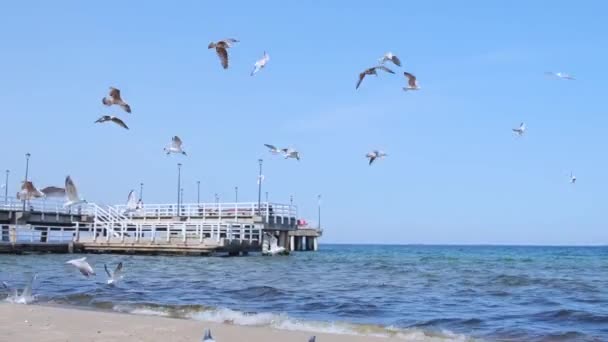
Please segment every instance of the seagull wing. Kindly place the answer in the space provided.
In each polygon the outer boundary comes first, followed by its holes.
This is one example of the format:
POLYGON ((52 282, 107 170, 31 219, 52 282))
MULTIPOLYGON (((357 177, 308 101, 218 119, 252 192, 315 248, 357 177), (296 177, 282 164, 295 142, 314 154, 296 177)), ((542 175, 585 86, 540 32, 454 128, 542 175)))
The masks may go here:
POLYGON ((178 149, 181 149, 182 145, 182 141, 178 136, 174 136, 172 139, 172 146, 178 149))
POLYGON ((366 75, 366 73, 364 72, 359 74, 359 79, 356 86, 356 89, 358 89, 366 75))
POLYGON ((392 74, 395 74, 395 72, 383 65, 381 65, 374 68, 379 69, 392 74))
POLYGON ((217 46, 216 47, 216 52, 218 56, 220 59, 221 64, 224 69, 227 69, 228 67, 228 63, 229 61, 227 49, 224 47, 219 45, 217 46))
POLYGON ((137 208, 137 201, 134 189, 129 192, 127 203, 127 209, 134 210, 137 208))
POLYGON ((373 165, 371 164, 375 161, 376 157, 375 155, 369 155, 368 153, 369 163, 368 165, 373 165))
POLYGON ((67 196, 69 201, 75 202, 80 200, 79 198, 77 189, 73 181, 70 176, 67 176, 65 182, 65 188, 67 196))
POLYGON ((107 275, 111 280, 113 277, 109 270, 108 269, 107 265, 105 264, 104 263, 104 268, 107 275))
POLYGON ((268 144, 264 144, 264 146, 265 146, 272 151, 277 151, 278 149, 273 145, 268 144))
POLYGON ((94 122, 96 123, 101 123, 111 120, 111 116, 105 115, 101 117, 94 122))
POLYGON ((110 87, 110 91, 109 94, 110 98, 114 101, 114 103, 122 102, 121 96, 120 94, 120 90, 116 88, 112 87, 110 87))
POLYGON ((122 127, 128 130, 129 129, 127 125, 124 122, 124 121, 119 118, 115 117, 111 117, 111 119, 110 120, 121 127, 122 127))
POLYGON ((33 283, 34 282, 36 278, 36 274, 33 274, 28 281, 23 290, 21 294, 22 297, 26 299, 32 297, 32 293, 33 283))
POLYGON ((404 72, 404 76, 408 78, 408 85, 411 87, 416 87, 416 77, 412 74, 408 72, 404 72))
POLYGON ((41 190, 42 193, 47 197, 54 197, 59 198, 64 197, 66 196, 66 192, 64 188, 61 188, 53 186, 48 186, 41 190))
POLYGON ((396 65, 400 67, 401 66, 401 62, 399 58, 395 55, 393 55, 391 61, 392 59, 392 62, 396 65))
POLYGON ((123 263, 121 262, 119 262, 113 274, 116 279, 120 278, 122 275, 123 263))

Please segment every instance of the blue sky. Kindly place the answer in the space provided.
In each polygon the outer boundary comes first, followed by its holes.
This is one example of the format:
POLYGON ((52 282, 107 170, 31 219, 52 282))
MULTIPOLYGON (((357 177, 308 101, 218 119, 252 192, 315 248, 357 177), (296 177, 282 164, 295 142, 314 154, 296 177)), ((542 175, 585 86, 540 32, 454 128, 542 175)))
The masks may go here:
POLYGON ((129 190, 144 182, 146 203, 175 201, 176 163, 182 161, 186 201, 196 201, 196 180, 200 180, 204 200, 213 201, 214 192, 231 201, 235 185, 240 187, 240 199, 257 200, 257 158, 265 158, 265 188, 272 201, 288 202, 292 194, 303 216, 316 222, 316 195, 323 194, 324 242, 433 243, 607 244, 606 218, 608 115, 604 101, 607 52, 606 2, 538 1, 422 1, 268 1, 261 7, 250 1, 183 1, 178 4, 133 2, 22 1, 5 3, 0 18, 0 35, 3 45, 0 57, 3 150, 0 167, 12 169, 11 194, 23 177, 25 152, 32 152, 31 177, 39 187, 60 183, 70 173, 89 202, 123 203, 129 190), (365 80, 360 90, 354 91, 358 73, 373 64, 387 50, 399 55, 404 64, 397 74, 365 80), (227 36, 242 40, 231 51, 231 69, 223 70, 208 43, 227 36), (117 86, 134 110, 131 116, 103 106, 100 100, 110 86, 117 86), (297 147, 302 153, 301 163, 267 155, 263 143, 297 147), (182 138, 190 157, 165 156, 161 149, 176 134, 182 138), (132 130, 92 124, 101 114, 119 114, 132 130), (369 168, 363 155, 375 147, 389 152, 390 157, 369 168), (404 70, 417 74, 422 91, 404 94, 404 70), (248 75, 254 63, 266 49, 272 60, 255 78, 248 75), (544 71, 572 72, 579 80, 572 82, 546 79, 544 71), (516 139, 509 130, 525 120, 530 130, 523 139, 516 139), (570 169, 579 177, 575 187, 567 183, 570 169))

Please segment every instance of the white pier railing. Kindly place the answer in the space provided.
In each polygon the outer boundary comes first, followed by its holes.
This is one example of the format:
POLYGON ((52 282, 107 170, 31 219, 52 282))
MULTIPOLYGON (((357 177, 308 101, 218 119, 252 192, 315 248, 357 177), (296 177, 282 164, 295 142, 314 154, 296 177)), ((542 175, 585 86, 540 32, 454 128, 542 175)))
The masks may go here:
MULTIPOLYGON (((39 198, 25 201, 25 211, 34 212, 40 212, 50 214, 79 214, 91 214, 90 207, 89 205, 85 203, 69 207, 64 207, 65 201, 58 199, 53 199, 39 198)), ((20 200, 15 197, 10 197, 6 198, 0 197, 0 210, 20 211, 23 210, 24 205, 24 201, 20 200)))

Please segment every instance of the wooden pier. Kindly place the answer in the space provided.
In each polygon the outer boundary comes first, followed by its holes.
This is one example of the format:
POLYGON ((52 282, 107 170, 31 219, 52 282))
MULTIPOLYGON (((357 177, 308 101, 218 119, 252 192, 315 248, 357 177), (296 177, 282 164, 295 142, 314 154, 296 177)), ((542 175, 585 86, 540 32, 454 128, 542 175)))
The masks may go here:
POLYGON ((276 237, 279 245, 289 251, 317 251, 321 230, 298 226, 295 206, 276 203, 228 203, 172 204, 151 204, 130 212, 124 205, 105 206, 89 203, 71 208, 63 208, 62 203, 44 200, 33 200, 26 204, 26 212, 21 201, 13 199, 0 205, 0 253, 88 253, 204 255, 244 255, 254 252, 262 252, 264 241, 269 235, 276 237))

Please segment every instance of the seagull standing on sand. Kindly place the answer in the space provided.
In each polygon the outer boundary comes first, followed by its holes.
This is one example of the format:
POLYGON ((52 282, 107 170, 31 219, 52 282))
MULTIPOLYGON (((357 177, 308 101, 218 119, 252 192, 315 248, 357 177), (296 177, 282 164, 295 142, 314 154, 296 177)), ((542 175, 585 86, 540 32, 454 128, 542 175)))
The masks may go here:
POLYGON ((513 133, 520 137, 524 135, 527 129, 527 128, 524 122, 522 122, 519 127, 515 128, 512 129, 513 133))
POLYGON ((251 76, 253 76, 258 72, 265 67, 269 60, 270 59, 268 54, 264 51, 264 54, 262 58, 255 62, 253 71, 251 72, 251 76))
POLYGON ((570 175, 570 182, 571 184, 575 184, 577 179, 575 175, 571 172, 570 175))
POLYGON ((66 264, 68 264, 72 265, 78 269, 84 276, 88 278, 92 275, 96 275, 93 269, 90 265, 86 260, 88 258, 84 257, 83 258, 75 259, 66 262, 66 264))
POLYGON ((222 40, 216 42, 212 42, 208 45, 208 49, 215 48, 217 54, 220 59, 221 64, 224 69, 227 69, 229 64, 229 59, 227 49, 232 47, 236 43, 240 41, 230 38, 222 40))
POLYGON ((36 198, 44 197, 44 193, 43 193, 36 188, 31 181, 25 181, 22 185, 21 189, 17 194, 17 199, 22 200, 30 200, 36 198))
POLYGON ((300 155, 298 151, 292 148, 285 148, 281 150, 285 159, 293 158, 299 161, 300 159, 300 155))
POLYGON ((563 80, 574 80, 576 79, 572 76, 568 74, 560 72, 547 72, 544 74, 563 80))
POLYGON ((127 125, 124 122, 124 121, 119 118, 114 116, 104 115, 94 122, 97 123, 101 123, 110 121, 128 130, 129 129, 127 125))
POLYGON ((108 276, 107 284, 110 285, 116 284, 117 282, 123 278, 122 271, 123 264, 124 263, 120 262, 119 263, 115 269, 114 272, 110 272, 106 264, 104 264, 104 268, 106 273, 108 276))
POLYGON ((86 200, 80 198, 78 194, 78 191, 73 181, 69 175, 66 177, 65 184, 65 189, 68 201, 64 204, 64 207, 68 207, 79 204, 86 203, 86 200))
POLYGON ((419 85, 418 87, 417 78, 412 74, 408 72, 404 72, 404 76, 408 79, 408 86, 403 88, 404 91, 413 90, 418 90, 420 89, 419 85))
POLYGON ((379 59, 380 64, 384 65, 387 61, 390 61, 397 66, 401 67, 401 62, 399 58, 391 52, 387 52, 383 57, 379 59))
POLYGON ((211 333, 210 329, 206 329, 204 333, 203 342, 215 342, 215 341, 212 336, 211 333))
POLYGON ((119 89, 112 87, 110 87, 109 95, 103 98, 102 99, 102 103, 107 106, 117 105, 121 107, 122 109, 128 113, 131 113, 131 109, 129 105, 121 98, 120 91, 119 89))
POLYGON ((5 288, 11 293, 7 299, 9 302, 17 304, 27 304, 31 303, 35 300, 35 296, 32 295, 33 284, 35 280, 37 275, 33 274, 29 279, 21 293, 16 289, 11 289, 6 282, 2 283, 5 288))
POLYGON ((359 74, 359 79, 356 86, 356 89, 358 89, 362 82, 364 78, 368 75, 373 75, 378 76, 377 71, 378 69, 389 73, 394 74, 394 71, 382 65, 378 66, 377 66, 369 68, 365 70, 359 74))
POLYGON ((182 154, 187 156, 186 152, 183 150, 182 145, 182 141, 178 136, 174 136, 171 143, 166 147, 164 149, 167 155, 172 154, 170 153, 182 154))
POLYGON ((381 159, 388 155, 387 154, 381 151, 375 150, 374 151, 367 153, 366 156, 369 160, 368 166, 369 165, 371 166, 373 162, 377 159, 381 159))
POLYGON ((268 144, 264 144, 269 150, 271 153, 275 155, 281 153, 281 149, 278 148, 273 145, 268 144))

